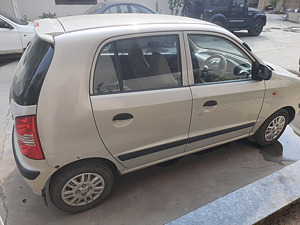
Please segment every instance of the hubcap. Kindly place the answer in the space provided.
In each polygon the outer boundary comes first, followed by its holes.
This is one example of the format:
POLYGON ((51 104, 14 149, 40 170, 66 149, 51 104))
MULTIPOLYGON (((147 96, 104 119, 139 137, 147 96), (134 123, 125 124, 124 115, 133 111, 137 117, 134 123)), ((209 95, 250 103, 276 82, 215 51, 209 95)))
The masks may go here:
POLYGON ((285 125, 285 117, 283 116, 279 116, 274 119, 273 119, 267 128, 266 132, 265 133, 265 140, 267 141, 271 141, 278 137, 281 132, 283 129, 285 125))
POLYGON ((71 206, 82 206, 90 203, 97 199, 101 194, 103 191, 105 186, 105 182, 103 178, 99 174, 93 173, 85 173, 78 175, 70 179, 64 186, 61 193, 62 200, 67 204, 71 206))
POLYGON ((254 32, 255 34, 259 33, 262 29, 263 26, 262 25, 260 22, 256 22, 254 25, 254 32))

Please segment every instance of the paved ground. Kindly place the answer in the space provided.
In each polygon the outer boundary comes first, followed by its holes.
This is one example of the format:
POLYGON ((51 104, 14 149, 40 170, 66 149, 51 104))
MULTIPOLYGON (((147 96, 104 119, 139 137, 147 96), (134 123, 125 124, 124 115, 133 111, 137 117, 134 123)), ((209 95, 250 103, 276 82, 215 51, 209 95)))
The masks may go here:
POLYGON ((257 56, 263 60, 282 67, 294 73, 299 74, 300 44, 300 24, 294 23, 287 21, 282 21, 282 15, 275 15, 269 14, 267 24, 264 28, 263 32, 259 36, 255 37, 249 37, 246 32, 236 32, 235 34, 243 40, 250 46, 257 56))
MULTIPOLYGON (((35 225, 40 224, 163 224, 187 213, 278 170, 295 161, 300 159, 299 149, 293 143, 300 140, 290 129, 286 132, 277 144, 270 148, 261 149, 245 140, 235 142, 220 147, 202 156, 193 155, 185 157, 175 164, 167 167, 154 166, 143 170, 122 176, 117 181, 114 189, 110 196, 104 204, 86 212, 74 215, 61 212, 50 204, 48 208, 45 206, 42 198, 33 194, 22 178, 15 166, 11 150, 11 130, 12 126, 8 108, 8 93, 10 84, 17 62, 0 66, 0 198, 0 215, 6 225, 29 224, 35 225)), ((298 71, 298 61, 300 49, 300 33, 287 31, 284 27, 299 26, 288 22, 277 20, 270 20, 266 30, 258 37, 246 37, 242 31, 237 34, 246 41, 257 55, 263 59, 279 65, 292 71, 298 71)))

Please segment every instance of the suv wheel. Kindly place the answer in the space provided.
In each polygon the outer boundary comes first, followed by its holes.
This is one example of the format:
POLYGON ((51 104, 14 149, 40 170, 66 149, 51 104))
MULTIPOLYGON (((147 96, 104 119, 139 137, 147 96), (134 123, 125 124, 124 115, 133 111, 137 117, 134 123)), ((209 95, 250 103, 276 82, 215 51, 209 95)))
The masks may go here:
POLYGON ((215 20, 214 22, 213 20, 213 23, 219 26, 224 27, 225 27, 224 23, 223 22, 219 20, 215 20))
POLYGON ((256 19, 252 24, 249 30, 248 31, 249 35, 253 36, 257 36, 262 32, 263 28, 263 21, 260 19, 256 19))
POLYGON ((263 146, 267 146, 272 144, 275 143, 282 134, 284 131, 288 123, 289 119, 289 115, 287 111, 288 110, 282 109, 276 112, 268 118, 254 135, 253 137, 250 137, 250 140, 255 141, 260 145, 263 146))
POLYGON ((50 198, 54 205, 58 208, 64 211, 69 212, 75 213, 87 210, 92 208, 102 203, 111 191, 113 185, 114 177, 113 173, 109 166, 105 162, 91 161, 86 160, 76 163, 70 165, 63 168, 54 175, 51 179, 49 190, 50 198))

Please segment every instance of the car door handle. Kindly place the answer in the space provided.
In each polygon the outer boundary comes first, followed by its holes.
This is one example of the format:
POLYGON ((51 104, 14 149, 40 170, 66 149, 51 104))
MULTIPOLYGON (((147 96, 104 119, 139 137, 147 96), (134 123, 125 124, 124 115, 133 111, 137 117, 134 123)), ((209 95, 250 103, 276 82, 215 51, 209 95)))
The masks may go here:
POLYGON ((115 121, 126 120, 133 119, 133 115, 129 113, 122 113, 115 115, 112 120, 115 121))
POLYGON ((203 107, 212 106, 216 106, 217 105, 217 101, 211 100, 206 102, 203 104, 203 107))

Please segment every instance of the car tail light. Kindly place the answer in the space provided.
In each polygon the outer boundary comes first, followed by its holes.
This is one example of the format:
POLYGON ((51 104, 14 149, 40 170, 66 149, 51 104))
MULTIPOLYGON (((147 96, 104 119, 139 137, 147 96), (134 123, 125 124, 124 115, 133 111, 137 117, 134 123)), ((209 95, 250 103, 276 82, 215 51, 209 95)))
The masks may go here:
POLYGON ((16 129, 18 142, 20 149, 24 156, 29 157, 27 158, 38 160, 45 159, 41 148, 40 143, 38 136, 36 124, 36 117, 34 116, 26 116, 22 117, 17 117, 15 121, 15 125, 16 129))
POLYGON ((35 20, 34 21, 34 27, 39 27, 39 21, 35 20))

